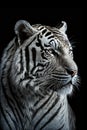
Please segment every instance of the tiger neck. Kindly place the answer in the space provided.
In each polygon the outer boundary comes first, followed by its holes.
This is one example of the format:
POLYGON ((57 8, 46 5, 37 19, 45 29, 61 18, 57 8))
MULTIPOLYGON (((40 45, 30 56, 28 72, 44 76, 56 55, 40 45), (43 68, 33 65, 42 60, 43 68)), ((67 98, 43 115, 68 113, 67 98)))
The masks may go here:
POLYGON ((25 100, 21 100, 21 104, 24 109, 30 108, 27 110, 31 110, 29 111, 33 112, 34 116, 39 109, 44 109, 55 106, 58 102, 59 107, 60 105, 63 106, 66 104, 67 104, 67 96, 63 95, 65 96, 61 96, 57 94, 59 93, 51 91, 50 90, 49 94, 48 94, 43 97, 42 97, 36 96, 38 97, 34 96, 36 97, 26 98, 26 100, 24 99, 25 100))
POLYGON ((28 99, 27 97, 25 101, 25 98, 24 101, 21 101, 22 105, 22 106, 26 108, 26 107, 30 108, 30 111, 34 112, 34 114, 40 109, 45 109, 50 107, 50 103, 52 106, 51 107, 55 106, 58 102, 59 107, 60 105, 66 107, 68 104, 67 100, 67 96, 66 95, 62 96, 58 95, 58 93, 56 92, 50 91, 52 92, 48 92, 50 93, 48 94, 43 97, 32 97, 28 99))
MULTIPOLYGON (((65 96, 60 96, 56 93, 58 92, 50 92, 50 94, 45 96, 44 98, 41 98, 35 102, 33 107, 34 109, 33 113, 32 114, 32 124, 35 128, 36 127, 39 121, 43 124, 47 123, 44 121, 48 120, 49 121, 52 117, 52 119, 57 116, 58 119, 57 122, 59 122, 59 123, 58 126, 61 127, 60 125, 60 122, 58 120, 60 120, 60 119, 63 115, 63 118, 64 116, 63 121, 68 125, 64 127, 68 130, 69 129, 69 125, 68 122, 69 124, 68 117, 68 108, 67 97, 65 96), (61 117, 59 117, 59 115, 61 115, 61 117), (63 114, 60 114, 61 112, 63 114)), ((38 128, 39 130, 39 125, 38 128)))

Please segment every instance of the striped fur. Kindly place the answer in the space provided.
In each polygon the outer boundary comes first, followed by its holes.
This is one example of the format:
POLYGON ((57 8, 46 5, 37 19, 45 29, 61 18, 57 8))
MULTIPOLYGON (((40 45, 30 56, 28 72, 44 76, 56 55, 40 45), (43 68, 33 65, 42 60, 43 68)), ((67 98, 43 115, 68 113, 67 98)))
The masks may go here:
POLYGON ((75 119, 72 111, 68 103, 67 95, 72 93, 72 88, 76 85, 77 77, 77 66, 73 59, 72 47, 67 37, 66 32, 67 26, 65 22, 62 22, 62 26, 59 28, 52 27, 39 25, 39 24, 31 26, 29 23, 23 20, 21 20, 16 23, 15 28, 15 32, 16 36, 8 45, 4 51, 0 66, 0 118, 1 116, 0 126, 2 130, 75 130, 75 119))

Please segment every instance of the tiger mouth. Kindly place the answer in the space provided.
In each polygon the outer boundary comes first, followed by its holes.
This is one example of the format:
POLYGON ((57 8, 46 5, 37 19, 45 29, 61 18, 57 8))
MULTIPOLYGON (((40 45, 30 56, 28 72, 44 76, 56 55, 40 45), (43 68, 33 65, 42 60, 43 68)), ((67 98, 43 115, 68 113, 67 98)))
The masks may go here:
POLYGON ((72 80, 71 80, 66 83, 62 85, 59 86, 55 85, 57 86, 52 86, 50 89, 50 90, 57 91, 57 92, 61 90, 65 90, 66 88, 66 90, 70 88, 72 87, 70 86, 73 86, 72 80))
POLYGON ((72 85, 73 85, 71 81, 66 84, 60 87, 62 88, 66 88, 72 85))
POLYGON ((74 82, 74 79, 69 76, 63 77, 62 75, 60 79, 59 80, 58 76, 54 77, 49 76, 51 77, 45 77, 44 79, 42 78, 38 79, 37 83, 39 84, 37 85, 41 87, 39 87, 42 91, 47 92, 49 92, 51 90, 56 92, 65 91, 67 92, 65 93, 70 93, 72 89, 75 84, 76 80, 74 82))

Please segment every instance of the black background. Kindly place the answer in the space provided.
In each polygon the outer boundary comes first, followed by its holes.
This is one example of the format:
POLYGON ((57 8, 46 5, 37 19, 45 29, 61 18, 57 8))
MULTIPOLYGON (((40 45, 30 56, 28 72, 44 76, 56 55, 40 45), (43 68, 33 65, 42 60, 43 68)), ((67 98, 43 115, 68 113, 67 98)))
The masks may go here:
POLYGON ((77 130, 85 130, 84 122, 85 118, 85 114, 84 116, 85 110, 84 111, 85 105, 85 99, 84 95, 85 90, 84 77, 85 77, 84 74, 83 68, 84 70, 83 53, 84 49, 83 36, 83 12, 82 8, 1 8, 0 11, 0 58, 2 55, 3 50, 7 45, 13 38, 15 34, 14 31, 14 26, 17 21, 21 19, 27 20, 28 21, 32 24, 41 23, 39 24, 44 24, 52 26, 54 26, 59 25, 57 24, 62 22, 60 21, 66 21, 68 26, 67 33, 69 38, 71 42, 75 42, 74 54, 74 58, 78 66, 79 70, 79 74, 81 78, 81 84, 78 91, 77 90, 74 92, 74 96, 70 98, 71 105, 73 109, 77 119, 76 127, 77 125, 77 130))

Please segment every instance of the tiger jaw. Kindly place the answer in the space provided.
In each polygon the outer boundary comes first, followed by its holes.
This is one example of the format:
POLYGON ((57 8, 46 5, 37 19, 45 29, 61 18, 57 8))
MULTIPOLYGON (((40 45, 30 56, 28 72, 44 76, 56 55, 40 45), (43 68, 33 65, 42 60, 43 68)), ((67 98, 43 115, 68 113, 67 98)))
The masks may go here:
POLYGON ((36 88, 35 86, 35 92, 38 93, 39 92, 43 94, 44 96, 50 92, 48 91, 54 91, 58 93, 60 95, 67 95, 72 93, 73 88, 75 85, 77 81, 77 75, 76 75, 73 77, 69 76, 64 83, 62 80, 64 79, 61 78, 59 82, 57 78, 55 80, 52 76, 51 78, 51 75, 47 76, 46 74, 46 76, 39 79, 38 77, 38 82, 37 80, 35 84, 36 88))
POLYGON ((57 87, 56 86, 55 91, 57 91, 59 95, 66 95, 71 94, 74 86, 76 86, 78 77, 76 74, 75 76, 71 78, 71 80, 67 83, 63 85, 59 86, 61 87, 57 87))
POLYGON ((71 94, 73 89, 73 85, 70 83, 66 84, 68 85, 62 86, 62 88, 58 90, 58 94, 61 95, 66 95, 71 94))

